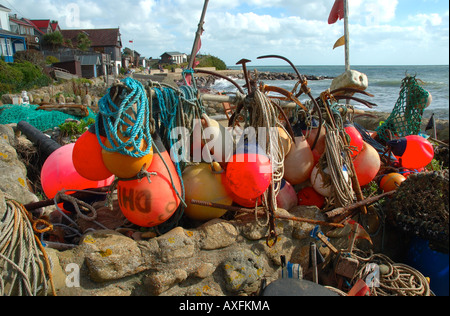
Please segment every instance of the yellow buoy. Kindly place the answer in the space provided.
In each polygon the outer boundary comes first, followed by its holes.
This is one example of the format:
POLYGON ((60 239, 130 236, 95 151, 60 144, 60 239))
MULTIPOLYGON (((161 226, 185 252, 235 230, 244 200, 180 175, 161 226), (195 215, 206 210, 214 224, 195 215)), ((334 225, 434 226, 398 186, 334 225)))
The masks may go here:
POLYGON ((191 200, 197 200, 204 201, 226 205, 232 205, 233 201, 223 185, 222 178, 226 173, 220 173, 222 170, 218 163, 213 163, 214 172, 210 163, 200 163, 200 164, 187 167, 183 173, 183 180, 185 188, 185 199, 187 206, 185 209, 185 214, 190 218, 201 221, 206 221, 223 216, 227 211, 223 209, 214 208, 196 205, 191 203, 191 200))

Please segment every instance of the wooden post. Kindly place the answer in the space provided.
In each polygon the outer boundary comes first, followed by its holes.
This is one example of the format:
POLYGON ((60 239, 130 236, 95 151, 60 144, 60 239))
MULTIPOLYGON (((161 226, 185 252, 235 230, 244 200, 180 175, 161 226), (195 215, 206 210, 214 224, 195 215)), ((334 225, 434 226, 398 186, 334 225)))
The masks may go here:
POLYGON ((349 13, 348 0, 344 0, 344 25, 345 45, 345 70, 348 71, 350 70, 350 63, 349 44, 349 30, 348 19, 349 13))

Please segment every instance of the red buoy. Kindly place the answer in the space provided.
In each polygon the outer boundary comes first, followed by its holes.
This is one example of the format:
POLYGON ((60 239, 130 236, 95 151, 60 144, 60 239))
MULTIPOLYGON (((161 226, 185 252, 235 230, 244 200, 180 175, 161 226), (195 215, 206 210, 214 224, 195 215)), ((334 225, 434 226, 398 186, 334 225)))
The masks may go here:
POLYGON ((432 145, 429 141, 422 137, 417 135, 412 135, 396 140, 389 141, 388 144, 391 148, 393 153, 399 160, 402 166, 409 169, 419 169, 427 166, 433 160, 434 156, 434 149, 432 145))
POLYGON ((325 202, 325 197, 316 192, 313 187, 306 187, 304 188, 298 192, 298 205, 313 206, 318 206, 316 207, 321 208, 324 206, 325 202))
POLYGON ((362 137, 358 130, 357 130, 353 124, 349 124, 345 126, 345 130, 346 134, 350 137, 350 141, 349 145, 351 150, 352 150, 352 155, 351 153, 352 158, 355 158, 363 148, 363 146, 364 142, 362 137))
MULTIPOLYGON (((73 149, 73 155, 72 157, 74 166, 78 173, 85 178, 94 181, 99 181, 104 180, 113 176, 113 173, 108 170, 103 162, 102 153, 102 148, 98 141, 97 135, 88 130, 77 140, 73 149)), ((102 142, 105 142, 106 138, 100 135, 102 142)))
POLYGON ((227 164, 226 169, 225 185, 227 189, 237 196, 244 199, 255 199, 262 195, 268 188, 272 179, 272 167, 271 162, 262 149, 262 148, 255 144, 248 144, 244 148, 238 149, 227 164))

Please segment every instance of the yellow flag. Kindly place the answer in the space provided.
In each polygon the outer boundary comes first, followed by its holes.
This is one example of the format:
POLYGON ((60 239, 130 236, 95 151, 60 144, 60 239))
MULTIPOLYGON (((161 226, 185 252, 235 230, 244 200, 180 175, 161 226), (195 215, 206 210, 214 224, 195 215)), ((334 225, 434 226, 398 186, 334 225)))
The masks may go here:
POLYGON ((335 44, 334 45, 333 49, 337 48, 337 47, 345 45, 345 35, 343 36, 337 40, 335 44))

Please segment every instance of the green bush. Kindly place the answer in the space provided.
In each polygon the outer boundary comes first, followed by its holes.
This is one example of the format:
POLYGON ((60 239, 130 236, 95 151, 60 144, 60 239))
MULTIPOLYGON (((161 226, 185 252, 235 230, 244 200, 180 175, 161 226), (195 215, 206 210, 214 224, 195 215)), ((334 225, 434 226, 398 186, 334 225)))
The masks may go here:
POLYGON ((220 58, 210 55, 206 55, 199 58, 198 59, 199 63, 198 67, 214 67, 218 70, 226 70, 227 68, 226 64, 220 58))
POLYGON ((27 61, 13 63, 9 64, 0 60, 0 96, 7 93, 18 93, 22 91, 49 85, 51 83, 51 79, 43 73, 40 67, 27 61))
POLYGON ((55 63, 59 63, 60 61, 59 59, 53 56, 47 56, 45 60, 47 65, 51 65, 55 63))

